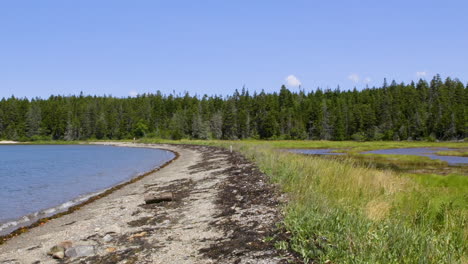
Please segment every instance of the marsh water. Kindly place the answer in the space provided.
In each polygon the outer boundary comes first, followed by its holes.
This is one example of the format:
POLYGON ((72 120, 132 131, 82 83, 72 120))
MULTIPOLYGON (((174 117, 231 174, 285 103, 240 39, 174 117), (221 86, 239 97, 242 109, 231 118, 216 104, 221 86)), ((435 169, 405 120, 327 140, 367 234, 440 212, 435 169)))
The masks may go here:
MULTIPOLYGON (((450 165, 468 165, 468 157, 448 156, 437 155, 436 153, 440 151, 449 151, 454 149, 446 148, 399 148, 397 149, 385 149, 377 150, 362 152, 362 154, 376 154, 399 155, 407 155, 424 156, 430 158, 430 159, 446 161, 450 165)), ((335 151, 339 151, 339 149, 291 149, 290 151, 295 153, 315 155, 343 155, 346 153, 333 152, 335 151)))
POLYGON ((336 151, 340 151, 337 149, 290 149, 289 151, 296 153, 302 154, 315 155, 345 155, 345 153, 333 152, 336 151))
POLYGON ((399 155, 407 155, 424 156, 430 158, 430 159, 446 161, 450 165, 468 164, 468 157, 448 156, 437 155, 436 153, 440 151, 449 151, 454 149, 444 148, 400 148, 398 149, 386 149, 363 152, 363 154, 376 154, 399 155))
POLYGON ((49 216, 85 200, 99 192, 151 170, 174 158, 173 152, 157 149, 86 145, 0 145, 0 235, 27 223, 39 218, 49 216))

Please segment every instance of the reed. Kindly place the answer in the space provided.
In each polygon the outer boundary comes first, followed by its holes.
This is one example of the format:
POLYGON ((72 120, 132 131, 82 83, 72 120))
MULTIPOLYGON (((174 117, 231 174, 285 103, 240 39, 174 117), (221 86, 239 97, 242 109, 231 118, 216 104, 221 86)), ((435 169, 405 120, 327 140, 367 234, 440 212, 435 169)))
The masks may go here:
POLYGON ((313 260, 321 262, 329 260, 335 263, 458 263, 466 259, 468 234, 467 224, 468 212, 468 197, 466 193, 468 186, 468 179, 462 175, 442 176, 430 174, 426 180, 424 175, 410 175, 360 166, 354 159, 334 160, 275 151, 272 147, 244 144, 238 144, 238 149, 257 163, 263 171, 282 187, 285 192, 289 194, 290 200, 285 209, 286 215, 284 225, 293 235, 287 246, 300 254, 305 261, 313 260))
POLYGON ((466 148, 464 149, 449 151, 442 151, 436 152, 437 155, 448 156, 453 156, 468 157, 468 152, 466 148))
MULTIPOLYGON (((147 142, 215 145, 227 147, 231 145, 250 159, 279 186, 289 197, 288 202, 284 207, 284 220, 282 224, 291 235, 288 241, 277 242, 278 248, 286 248, 297 252, 305 262, 323 263, 330 259, 332 263, 467 263, 468 259, 468 177, 461 175, 411 174, 385 169, 377 169, 370 163, 362 162, 356 153, 344 158, 325 158, 289 153, 278 149, 319 146, 328 148, 345 147, 360 151, 382 148, 405 147, 442 146, 441 144, 424 142, 373 142, 369 143, 341 142, 262 141, 178 141, 145 140, 147 142)), ((414 162, 413 157, 393 157, 386 155, 373 157, 374 161, 387 162, 393 158, 400 162, 414 162)), ((428 160, 422 159, 416 163, 423 163, 428 160)))

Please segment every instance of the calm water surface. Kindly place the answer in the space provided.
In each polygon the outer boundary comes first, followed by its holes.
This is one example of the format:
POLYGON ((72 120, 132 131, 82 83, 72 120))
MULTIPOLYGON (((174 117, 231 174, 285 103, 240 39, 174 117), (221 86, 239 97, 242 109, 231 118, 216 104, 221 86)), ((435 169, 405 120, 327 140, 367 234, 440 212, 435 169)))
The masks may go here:
MULTIPOLYGON (((378 154, 401 155, 410 155, 423 156, 428 157, 432 159, 436 159, 445 161, 451 165, 468 165, 468 157, 446 156, 437 155, 436 152, 443 151, 447 151, 453 150, 448 148, 400 148, 398 149, 387 149, 377 150, 362 152, 362 154, 378 154)), ((289 151, 302 154, 317 155, 343 155, 346 153, 341 153, 331 152, 338 149, 290 149, 289 151)))
POLYGON ((339 149, 290 149, 289 151, 296 153, 302 154, 315 155, 345 155, 345 153, 332 152, 339 149))
POLYGON ((174 154, 169 151, 159 149, 80 145, 0 145, 0 234, 11 231, 24 223, 61 211, 79 202, 86 200, 89 196, 153 169, 174 158, 174 154))
POLYGON ((401 155, 408 155, 425 156, 431 159, 436 159, 444 161, 451 165, 468 164, 468 157, 449 156, 445 156, 437 155, 436 152, 443 151, 449 151, 454 149, 444 148, 400 148, 398 149, 386 149, 378 150, 363 152, 363 154, 378 154, 401 155))

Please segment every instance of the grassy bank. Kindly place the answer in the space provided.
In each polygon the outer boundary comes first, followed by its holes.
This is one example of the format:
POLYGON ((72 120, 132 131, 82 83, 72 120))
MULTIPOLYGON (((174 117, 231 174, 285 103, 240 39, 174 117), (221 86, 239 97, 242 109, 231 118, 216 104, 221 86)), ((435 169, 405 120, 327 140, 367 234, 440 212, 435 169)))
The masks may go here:
POLYGON ((305 140, 301 141, 287 140, 282 141, 262 141, 266 144, 270 145, 275 148, 338 148, 343 150, 348 153, 357 153, 361 152, 381 149, 400 148, 442 147, 453 148, 459 148, 468 147, 468 142, 438 142, 416 141, 370 141, 366 142, 348 141, 311 141, 305 140))
MULTIPOLYGON (((408 147, 446 147, 465 148, 467 143, 391 142, 376 142, 278 141, 173 141, 150 139, 143 139, 140 143, 173 143, 214 145, 226 147, 232 146, 250 159, 288 194, 289 201, 284 208, 285 215, 283 226, 291 233, 290 240, 277 242, 278 247, 291 249, 297 252, 306 262, 313 261, 320 263, 330 260, 334 263, 468 263, 468 237, 468 176, 459 174, 440 175, 434 174, 417 174, 378 169, 358 159, 356 152, 383 148, 408 147), (332 159, 288 153, 278 149, 299 148, 347 148, 351 156, 332 159)), ((390 159, 411 162, 413 157, 370 156, 376 162, 386 162, 390 159)))
POLYGON ((179 143, 219 145, 227 146, 233 144, 235 148, 252 160, 282 188, 289 195, 290 200, 285 209, 284 227, 292 234, 290 241, 278 242, 279 247, 290 248, 299 253, 306 262, 312 260, 322 263, 329 259, 334 263, 467 263, 468 219, 468 178, 464 175, 406 174, 388 170, 379 170, 362 164, 351 158, 342 160, 326 159, 277 151, 276 148, 292 148, 305 143, 299 142, 290 145, 284 142, 255 142, 181 141, 179 143))
MULTIPOLYGON (((363 162, 365 164, 373 164, 383 168, 393 168, 401 170, 406 170, 423 169, 427 171, 442 169, 447 173, 447 169, 454 172, 458 172, 460 168, 448 167, 447 162, 423 156, 409 155, 368 154, 362 154, 362 152, 374 150, 404 148, 453 148, 453 151, 441 152, 436 153, 442 155, 461 156, 466 155, 466 151, 468 147, 468 142, 428 142, 414 141, 410 142, 406 141, 377 141, 367 142, 345 141, 270 141, 267 144, 276 149, 284 149, 293 148, 297 149, 318 148, 323 148, 336 149, 331 152, 337 152, 346 153, 347 157, 351 157, 355 160, 363 162)), ((461 168, 464 173, 466 169, 461 168)))
POLYGON ((468 188, 468 180, 465 176, 453 175, 449 177, 433 175, 426 179, 424 175, 408 175, 357 166, 353 160, 339 161, 273 151, 266 147, 240 146, 242 152, 254 159, 264 172, 271 176, 274 181, 278 182, 291 197, 291 201, 286 209, 285 227, 292 233, 292 240, 288 246, 302 255, 305 260, 331 261, 341 263, 456 263, 466 256, 468 233, 467 227, 468 199, 466 192, 468 188))
POLYGON ((448 156, 455 156, 464 157, 468 157, 468 150, 465 148, 466 149, 462 149, 450 151, 442 151, 436 152, 437 155, 448 156))

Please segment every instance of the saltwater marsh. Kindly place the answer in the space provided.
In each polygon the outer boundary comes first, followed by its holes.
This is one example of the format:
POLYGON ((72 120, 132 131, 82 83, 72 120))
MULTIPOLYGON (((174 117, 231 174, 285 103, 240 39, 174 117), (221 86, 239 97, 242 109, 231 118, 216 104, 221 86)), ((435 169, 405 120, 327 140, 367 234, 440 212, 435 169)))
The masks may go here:
MULTIPOLYGON (((398 142, 362 142, 268 141, 180 141, 172 143, 183 143, 232 146, 257 164, 289 197, 289 201, 283 209, 285 215, 282 225, 291 235, 289 239, 277 243, 277 247, 296 251, 306 262, 313 260, 322 263, 327 260, 337 263, 462 263, 467 261, 468 239, 468 177, 459 172, 447 175, 403 172, 387 168, 380 169, 355 159, 352 155, 345 158, 333 159, 289 153, 278 149, 305 147, 346 148, 353 152, 384 148, 407 147, 466 147, 466 143, 398 142)), ((410 157, 394 157, 397 161, 402 162, 410 157)), ((434 165, 432 160, 427 165, 434 165)), ((443 166, 447 164, 435 164, 443 166)))
POLYGON ((450 166, 446 163, 424 157, 395 155, 360 154, 364 151, 380 149, 418 147, 447 147, 453 149, 462 149, 467 147, 467 143, 405 142, 339 142, 317 141, 249 141, 182 140, 177 141, 143 138, 139 143, 162 143, 221 146, 239 152, 252 161, 286 194, 287 200, 281 208, 284 218, 277 224, 284 232, 264 236, 263 241, 275 241, 276 248, 295 252, 305 262, 315 262, 322 263, 330 259, 334 263, 464 263, 468 258, 468 178, 465 166, 450 166), (346 151, 347 155, 321 157, 323 156, 295 154, 283 150, 293 148, 334 148, 338 151, 346 151), (390 164, 385 167, 378 164, 390 164))

